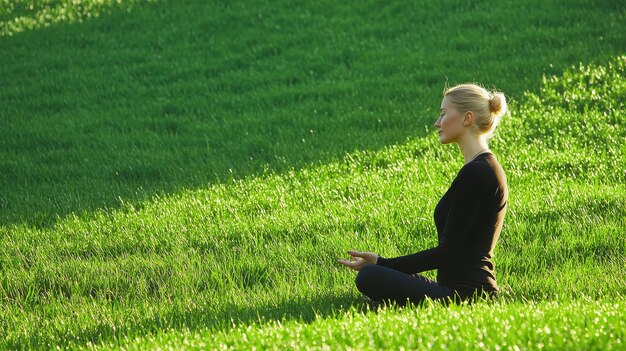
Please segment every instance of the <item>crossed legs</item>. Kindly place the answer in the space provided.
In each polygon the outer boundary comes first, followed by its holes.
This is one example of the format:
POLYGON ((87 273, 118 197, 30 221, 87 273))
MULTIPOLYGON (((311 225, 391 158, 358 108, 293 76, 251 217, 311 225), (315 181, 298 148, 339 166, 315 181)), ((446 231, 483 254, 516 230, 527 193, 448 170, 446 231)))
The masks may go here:
POLYGON ((366 265, 358 272, 355 282, 358 290, 368 297, 373 300, 386 301, 392 301, 400 305, 405 305, 409 301, 413 303, 418 303, 422 301, 427 297, 434 299, 453 299, 455 296, 455 291, 449 288, 440 285, 436 282, 420 275, 411 275, 386 267, 374 265, 366 265))

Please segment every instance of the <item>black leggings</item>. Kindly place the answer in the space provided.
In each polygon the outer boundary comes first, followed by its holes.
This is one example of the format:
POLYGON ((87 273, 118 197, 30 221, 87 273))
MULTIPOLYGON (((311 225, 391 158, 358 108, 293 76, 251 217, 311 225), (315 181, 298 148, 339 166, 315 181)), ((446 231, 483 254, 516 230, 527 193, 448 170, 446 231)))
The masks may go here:
POLYGON ((413 303, 418 303, 422 301, 427 297, 436 300, 449 300, 460 301, 462 298, 460 292, 438 284, 438 283, 419 274, 411 275, 386 267, 374 265, 366 265, 360 269, 355 281, 358 290, 371 299, 379 301, 392 301, 399 305, 404 305, 409 301, 413 303))

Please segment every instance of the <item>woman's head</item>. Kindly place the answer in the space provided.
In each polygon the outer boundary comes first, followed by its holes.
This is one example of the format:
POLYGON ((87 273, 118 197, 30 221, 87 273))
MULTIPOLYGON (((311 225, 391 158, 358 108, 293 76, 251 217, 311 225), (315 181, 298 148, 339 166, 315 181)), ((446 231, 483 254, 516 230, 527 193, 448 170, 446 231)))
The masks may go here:
MULTIPOLYGON (((445 136, 445 141, 450 142, 456 141, 455 139, 468 128, 474 133, 491 137, 502 116, 507 112, 507 106, 504 94, 497 92, 490 92, 482 87, 475 84, 462 84, 447 89, 444 93, 444 97, 441 107, 441 115, 435 124, 440 131, 440 136, 445 136)), ((446 143, 443 139, 441 143, 446 143)))

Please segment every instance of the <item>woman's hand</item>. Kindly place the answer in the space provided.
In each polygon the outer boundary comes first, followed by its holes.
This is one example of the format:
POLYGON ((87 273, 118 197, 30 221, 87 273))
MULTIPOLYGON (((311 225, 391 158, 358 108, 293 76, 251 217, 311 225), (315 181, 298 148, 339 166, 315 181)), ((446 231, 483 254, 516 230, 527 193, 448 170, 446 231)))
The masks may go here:
POLYGON ((368 264, 377 264, 378 255, 374 253, 370 252, 361 252, 350 250, 349 249, 348 253, 353 260, 352 261, 345 259, 339 259, 338 261, 339 263, 352 269, 358 271, 364 266, 368 264))

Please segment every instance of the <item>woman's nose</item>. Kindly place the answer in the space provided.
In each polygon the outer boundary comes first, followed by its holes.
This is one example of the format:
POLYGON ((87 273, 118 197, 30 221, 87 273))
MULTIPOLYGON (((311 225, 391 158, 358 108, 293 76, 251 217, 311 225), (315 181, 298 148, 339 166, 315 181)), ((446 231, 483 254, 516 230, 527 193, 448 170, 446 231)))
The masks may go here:
POLYGON ((435 121, 434 125, 436 128, 440 128, 440 123, 441 117, 440 117, 435 121))

